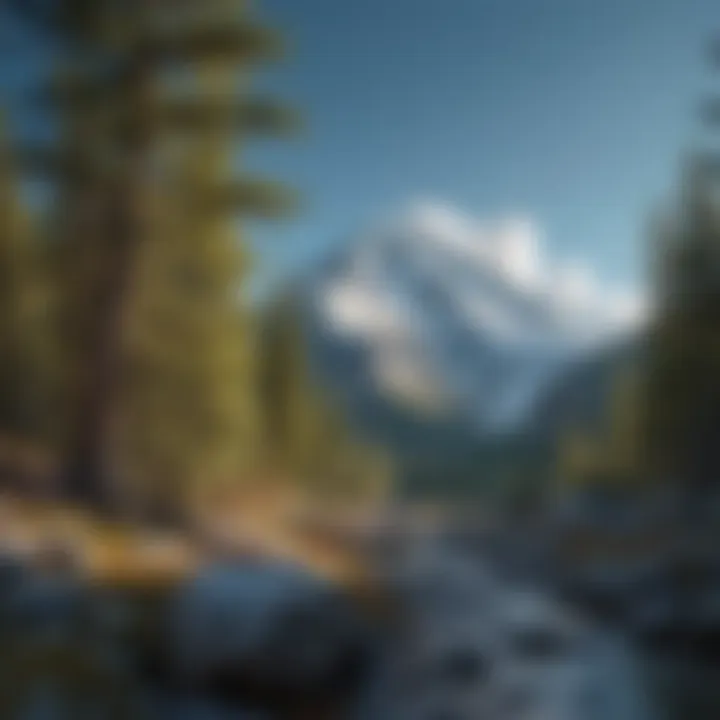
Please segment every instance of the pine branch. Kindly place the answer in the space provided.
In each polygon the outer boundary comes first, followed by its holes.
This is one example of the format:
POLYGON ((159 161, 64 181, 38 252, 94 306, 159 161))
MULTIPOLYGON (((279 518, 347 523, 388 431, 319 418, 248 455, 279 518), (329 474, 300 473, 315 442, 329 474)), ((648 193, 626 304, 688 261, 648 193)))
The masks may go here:
POLYGON ((102 5, 98 0, 3 0, 12 14, 29 27, 37 31, 47 39, 63 40, 72 42, 81 39, 85 40, 92 38, 101 19, 100 12, 102 5))
POLYGON ((711 63, 715 68, 720 67, 720 36, 716 36, 710 44, 709 51, 709 58, 711 63))
POLYGON ((250 60, 270 60, 279 59, 283 54, 283 44, 279 35, 271 30, 259 27, 253 24, 237 22, 233 24, 201 27, 189 27, 182 30, 160 30, 152 33, 140 44, 155 56, 168 61, 193 62, 209 60, 229 60, 233 61, 250 60))
POLYGON ((291 110, 271 101, 260 98, 239 102, 235 102, 230 98, 218 101, 188 98, 171 100, 159 112, 160 122, 180 130, 192 132, 231 125, 239 130, 274 135, 291 133, 300 127, 299 116, 291 110))
POLYGON ((116 92, 117 85, 121 78, 120 72, 108 73, 101 75, 96 75, 65 77, 56 78, 45 86, 34 92, 24 101, 42 111, 80 112, 102 103, 116 92))
POLYGON ((50 147, 45 147, 38 145, 24 145, 16 148, 12 153, 12 157, 20 173, 27 177, 42 179, 50 179, 60 178, 71 181, 75 181, 90 177, 91 173, 98 172, 98 163, 89 163, 89 155, 83 158, 74 153, 70 153, 50 147))
POLYGON ((299 205, 297 195, 280 184, 270 181, 244 179, 211 188, 201 189, 197 188, 189 193, 194 199, 195 206, 200 212, 219 213, 236 211, 262 218, 272 219, 285 216, 295 211, 299 205))
POLYGON ((708 124, 712 126, 720 126, 720 98, 713 98, 704 102, 701 107, 701 115, 703 120, 708 124))

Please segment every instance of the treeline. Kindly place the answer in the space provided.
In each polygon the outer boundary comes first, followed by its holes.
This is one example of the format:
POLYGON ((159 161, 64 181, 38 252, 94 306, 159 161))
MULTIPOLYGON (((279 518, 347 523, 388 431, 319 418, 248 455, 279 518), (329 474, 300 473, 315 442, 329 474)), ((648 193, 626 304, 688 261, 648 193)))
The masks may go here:
MULTIPOLYGON (((657 217, 652 229, 650 265, 651 269, 652 313, 635 363, 615 378, 615 391, 608 403, 606 429, 602 436, 572 431, 560 447, 560 475, 571 484, 623 487, 671 487, 702 496, 718 484, 720 476, 720 166, 714 150, 699 150, 685 160, 679 193, 657 217)), ((715 124, 720 117, 718 101, 709 104, 709 117, 715 124)))
POLYGON ((354 441, 341 415, 312 383, 298 317, 275 309, 260 316, 249 306, 244 291, 251 259, 236 220, 245 215, 274 218, 293 209, 294 195, 276 183, 239 174, 241 146, 255 135, 284 135, 298 126, 295 113, 267 98, 249 95, 249 79, 256 64, 281 57, 283 44, 277 34, 255 23, 242 0, 59 0, 55 2, 8 0, 30 43, 54 48, 55 58, 42 87, 27 87, 26 96, 9 108, 17 115, 28 112, 52 129, 53 142, 18 136, 6 127, 0 167, 0 433, 51 450, 56 458, 53 483, 62 496, 113 513, 179 518, 201 494, 275 476, 328 493, 365 493, 387 475, 384 458, 354 441))

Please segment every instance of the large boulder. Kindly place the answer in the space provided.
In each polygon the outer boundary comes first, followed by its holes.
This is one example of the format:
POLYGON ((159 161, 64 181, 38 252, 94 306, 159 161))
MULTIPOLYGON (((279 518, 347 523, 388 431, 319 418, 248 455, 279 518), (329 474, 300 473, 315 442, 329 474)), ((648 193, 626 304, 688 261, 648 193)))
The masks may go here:
POLYGON ((181 686, 234 699, 246 707, 271 707, 281 703, 319 703, 340 701, 351 694, 362 679, 372 646, 367 627, 357 610, 342 592, 294 567, 260 562, 207 567, 181 586, 170 600, 166 629, 166 642, 173 676, 181 686))

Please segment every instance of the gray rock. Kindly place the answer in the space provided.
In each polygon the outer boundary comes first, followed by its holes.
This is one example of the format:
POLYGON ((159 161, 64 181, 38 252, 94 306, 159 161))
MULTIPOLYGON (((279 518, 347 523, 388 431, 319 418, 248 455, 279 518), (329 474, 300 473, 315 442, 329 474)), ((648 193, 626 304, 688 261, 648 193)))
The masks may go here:
POLYGON ((206 568, 180 588, 170 603, 167 628, 167 642, 174 661, 173 673, 184 686, 252 699, 258 707, 284 700, 319 702, 349 693, 360 679, 370 648, 369 636, 359 615, 342 594, 328 585, 292 567, 263 564, 238 566, 218 566, 206 568))

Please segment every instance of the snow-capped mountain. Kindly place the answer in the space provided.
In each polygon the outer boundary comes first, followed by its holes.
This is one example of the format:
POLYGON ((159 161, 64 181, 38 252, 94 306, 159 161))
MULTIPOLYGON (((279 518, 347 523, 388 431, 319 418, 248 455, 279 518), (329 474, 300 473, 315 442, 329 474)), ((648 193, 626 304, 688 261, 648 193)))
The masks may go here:
POLYGON ((539 236, 531 223, 517 218, 484 225, 449 207, 434 203, 418 203, 340 249, 313 275, 310 292, 313 344, 321 357, 324 375, 355 406, 378 396, 420 411, 447 412, 468 421, 484 435, 516 429, 530 416, 539 399, 572 365, 634 330, 643 313, 641 302, 630 294, 603 289, 581 265, 551 263, 543 256, 539 236))

